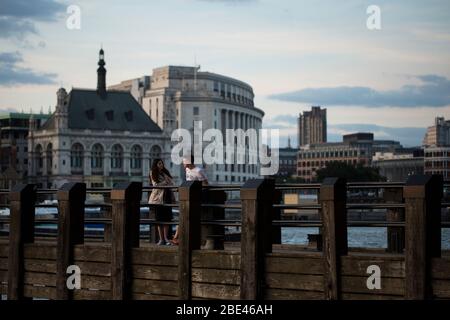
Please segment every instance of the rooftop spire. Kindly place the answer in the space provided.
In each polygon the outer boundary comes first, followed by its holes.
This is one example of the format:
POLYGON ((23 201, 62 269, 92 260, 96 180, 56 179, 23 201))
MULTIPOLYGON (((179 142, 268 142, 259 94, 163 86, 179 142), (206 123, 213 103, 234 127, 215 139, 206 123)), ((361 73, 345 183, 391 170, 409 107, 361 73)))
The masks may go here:
POLYGON ((102 47, 99 52, 99 57, 97 73, 98 74, 97 89, 97 93, 102 96, 106 95, 106 69, 104 68, 105 64, 104 57, 104 51, 102 47))

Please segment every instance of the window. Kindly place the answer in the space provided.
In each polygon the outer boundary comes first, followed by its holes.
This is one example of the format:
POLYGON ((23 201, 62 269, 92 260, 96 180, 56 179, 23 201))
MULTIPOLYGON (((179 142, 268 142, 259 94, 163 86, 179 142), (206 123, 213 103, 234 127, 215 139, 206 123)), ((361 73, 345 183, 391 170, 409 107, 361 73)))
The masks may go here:
POLYGON ((106 117, 108 121, 113 121, 114 119, 114 111, 112 110, 108 110, 110 111, 106 111, 105 114, 106 117))
POLYGON ((122 167, 123 150, 121 146, 117 144, 112 147, 111 156, 111 168, 114 169, 121 169, 122 167))
POLYGON ((217 81, 214 81, 214 92, 219 92, 219 85, 217 81))
POLYGON ((199 107, 195 106, 194 108, 193 106, 193 114, 194 116, 198 116, 199 114, 199 107))
POLYGON ((131 152, 131 169, 141 169, 142 167, 142 149, 140 146, 136 145, 132 147, 131 152))
POLYGON ((83 147, 81 144, 77 143, 76 143, 72 146, 71 151, 71 168, 76 169, 82 169, 83 167, 83 147))
POLYGON ((50 173, 52 169, 53 164, 52 160, 52 144, 50 143, 47 147, 46 153, 47 163, 47 172, 50 173))
POLYGON ((103 147, 99 144, 95 144, 92 149, 91 166, 94 169, 99 169, 103 168, 103 147))

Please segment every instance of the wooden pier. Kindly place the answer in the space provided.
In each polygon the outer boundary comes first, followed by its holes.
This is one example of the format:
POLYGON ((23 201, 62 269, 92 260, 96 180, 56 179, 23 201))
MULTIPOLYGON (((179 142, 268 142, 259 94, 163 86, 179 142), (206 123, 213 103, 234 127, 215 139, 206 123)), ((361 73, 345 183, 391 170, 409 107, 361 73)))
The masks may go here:
POLYGON ((278 186, 270 179, 248 181, 242 186, 229 187, 240 192, 241 228, 241 244, 229 246, 223 244, 223 227, 233 223, 223 220, 223 212, 227 207, 221 194, 228 188, 206 187, 216 201, 202 202, 202 187, 200 182, 185 182, 178 188, 180 241, 180 246, 158 246, 140 237, 140 224, 153 222, 142 220, 140 209, 143 189, 140 183, 133 182, 120 185, 108 192, 109 196, 110 218, 99 221, 105 223, 105 237, 99 240, 85 237, 85 203, 87 190, 84 183, 68 183, 57 191, 58 209, 56 238, 38 237, 35 233, 35 202, 40 193, 33 185, 19 185, 9 192, 10 216, 0 221, 9 224, 9 236, 0 237, 0 294, 12 300, 36 298, 55 299, 111 299, 115 300, 132 299, 296 299, 352 300, 357 299, 450 299, 450 255, 441 249, 441 207, 449 204, 442 204, 443 182, 441 176, 413 176, 404 184, 379 184, 371 186, 385 189, 385 203, 357 204, 347 203, 348 188, 367 187, 371 184, 349 184, 338 178, 328 178, 322 184, 298 186, 305 189, 317 189, 319 196, 320 221, 280 221, 280 210, 293 208, 281 203, 281 191, 295 186, 278 186), (375 224, 389 228, 387 250, 352 250, 348 247, 347 228, 355 224, 347 220, 347 209, 370 206, 389 209, 387 222, 375 224), (299 226, 317 226, 321 228, 322 239, 321 250, 281 244, 280 227, 290 225, 299 226), (81 270, 81 289, 67 289, 67 268, 76 264, 81 270), (367 270, 370 265, 379 266, 381 273, 381 289, 368 289, 367 280, 371 275, 367 270), (205 237, 213 246, 205 245, 205 237))

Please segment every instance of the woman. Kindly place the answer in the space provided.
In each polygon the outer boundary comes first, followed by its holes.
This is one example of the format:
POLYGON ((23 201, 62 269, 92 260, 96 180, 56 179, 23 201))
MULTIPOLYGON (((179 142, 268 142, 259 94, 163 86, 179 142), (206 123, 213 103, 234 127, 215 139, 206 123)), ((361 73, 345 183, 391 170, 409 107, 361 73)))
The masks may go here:
MULTIPOLYGON (((170 207, 163 206, 163 204, 169 204, 173 202, 173 192, 169 189, 153 189, 149 198, 149 204, 154 204, 151 208, 155 214, 155 218, 156 222, 170 222, 172 219, 172 208, 170 207)), ((170 172, 166 169, 162 160, 160 159, 155 159, 152 164, 150 176, 151 184, 156 187, 173 185, 173 181, 170 172)), ((169 225, 165 224, 164 225, 158 224, 157 227, 159 239, 158 245, 172 245, 168 238, 169 225)))

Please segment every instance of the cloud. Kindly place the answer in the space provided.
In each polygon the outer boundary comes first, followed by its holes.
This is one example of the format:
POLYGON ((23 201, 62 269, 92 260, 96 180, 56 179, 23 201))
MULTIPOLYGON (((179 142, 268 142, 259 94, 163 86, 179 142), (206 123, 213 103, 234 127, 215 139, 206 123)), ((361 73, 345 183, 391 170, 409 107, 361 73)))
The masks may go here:
POLYGON ((450 104, 450 80, 444 77, 437 75, 421 75, 414 77, 422 82, 417 85, 404 85, 399 90, 380 91, 367 87, 352 87, 348 86, 319 88, 306 88, 301 90, 268 96, 271 99, 294 102, 316 104, 327 106, 355 106, 378 107, 388 107, 392 106, 399 107, 442 107, 450 104))
POLYGON ((45 84, 54 84, 57 75, 53 73, 40 73, 35 71, 31 69, 18 66, 18 63, 24 62, 21 53, 17 51, 15 52, 0 52, 0 86, 11 86, 23 84, 36 84, 40 85, 45 84))
POLYGON ((34 21, 40 21, 47 22, 56 21, 60 13, 64 12, 65 6, 57 1, 51 0, 37 0, 32 2, 25 0, 2 0, 2 3, 0 7, 0 38, 16 38, 22 41, 27 34, 37 34, 38 32, 35 26, 34 21))

